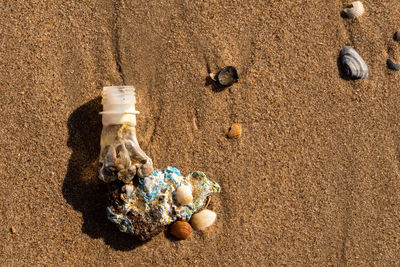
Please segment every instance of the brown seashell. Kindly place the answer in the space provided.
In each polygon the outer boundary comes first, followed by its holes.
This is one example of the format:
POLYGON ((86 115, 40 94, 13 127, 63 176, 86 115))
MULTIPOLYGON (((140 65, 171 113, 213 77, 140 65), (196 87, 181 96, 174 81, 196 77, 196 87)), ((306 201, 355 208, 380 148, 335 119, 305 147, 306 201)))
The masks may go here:
POLYGON ((177 238, 183 240, 187 239, 190 235, 192 231, 192 227, 191 226, 188 222, 182 221, 176 221, 176 222, 172 224, 170 231, 171 234, 177 238))
POLYGON ((229 129, 228 133, 228 137, 232 139, 237 139, 241 137, 242 128, 240 124, 234 123, 233 123, 229 129))

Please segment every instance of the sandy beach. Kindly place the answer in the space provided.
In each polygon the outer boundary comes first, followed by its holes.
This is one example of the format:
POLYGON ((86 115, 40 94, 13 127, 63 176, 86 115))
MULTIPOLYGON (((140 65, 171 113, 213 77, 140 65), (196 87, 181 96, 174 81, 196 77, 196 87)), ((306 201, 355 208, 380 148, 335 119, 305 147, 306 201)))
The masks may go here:
POLYGON ((366 11, 359 19, 347 19, 340 14, 350 1, 297 0, 265 1, 123 1, 116 0, 45 1, 1 1, 0 32, 0 153, 5 156, 0 162, 0 261, 2 266, 34 265, 73 266, 347 266, 400 266, 400 139, 399 135, 400 119, 400 73, 387 70, 386 59, 400 60, 400 44, 392 37, 400 27, 400 6, 397 0, 363 1, 366 11), (140 146, 152 159, 156 168, 176 167, 185 175, 197 169, 221 185, 222 192, 213 196, 210 206, 218 215, 216 223, 204 231, 195 231, 188 240, 175 241, 166 233, 158 235, 148 242, 142 242, 120 232, 105 216, 105 184, 96 177, 100 147, 102 87, 110 85, 133 85, 136 89, 138 117, 137 133, 140 146), (339 70, 339 52, 346 44, 354 47, 367 63, 370 71, 369 79, 353 81, 345 78, 339 70), (215 90, 206 82, 209 72, 216 72, 228 64, 237 68, 241 80, 228 90, 215 90), (243 133, 240 139, 228 139, 223 131, 233 123, 242 124, 243 133))

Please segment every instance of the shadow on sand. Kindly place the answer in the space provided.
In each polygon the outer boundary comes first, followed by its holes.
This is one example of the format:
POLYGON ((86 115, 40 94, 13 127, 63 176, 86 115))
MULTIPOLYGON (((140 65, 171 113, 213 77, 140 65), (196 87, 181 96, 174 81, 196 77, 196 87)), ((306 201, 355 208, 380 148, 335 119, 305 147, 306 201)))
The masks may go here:
POLYGON ((145 243, 126 234, 119 232, 118 228, 114 225, 106 218, 107 192, 107 185, 97 178, 97 170, 98 158, 100 150, 100 137, 102 128, 100 112, 101 110, 101 96, 86 103, 75 110, 70 116, 68 120, 69 137, 67 145, 72 149, 72 154, 69 160, 67 173, 63 183, 62 193, 67 202, 76 210, 81 212, 84 220, 82 227, 82 232, 93 238, 101 238, 112 248, 118 250, 131 250, 145 243))

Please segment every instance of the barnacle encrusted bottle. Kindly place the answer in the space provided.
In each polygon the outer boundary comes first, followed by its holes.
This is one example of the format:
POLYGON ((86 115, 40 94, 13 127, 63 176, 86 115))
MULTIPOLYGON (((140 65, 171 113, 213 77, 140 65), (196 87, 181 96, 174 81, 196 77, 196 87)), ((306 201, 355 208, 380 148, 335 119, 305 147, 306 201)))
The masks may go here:
POLYGON ((135 88, 131 86, 108 86, 103 88, 103 103, 102 120, 103 127, 101 135, 101 147, 99 165, 99 178, 106 182, 111 182, 118 179, 126 183, 130 183, 136 174, 140 177, 145 177, 153 174, 153 164, 151 159, 143 152, 138 143, 136 136, 136 116, 139 112, 135 108, 136 99, 135 96, 135 88))

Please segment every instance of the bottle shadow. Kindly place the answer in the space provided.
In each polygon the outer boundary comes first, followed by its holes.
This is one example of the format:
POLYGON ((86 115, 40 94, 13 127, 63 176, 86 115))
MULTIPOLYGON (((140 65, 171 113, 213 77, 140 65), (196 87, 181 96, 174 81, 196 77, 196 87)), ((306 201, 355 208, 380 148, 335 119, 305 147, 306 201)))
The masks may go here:
POLYGON ((106 216, 107 196, 107 184, 97 178, 97 172, 98 158, 100 150, 100 137, 102 128, 101 117, 99 113, 101 110, 101 97, 97 97, 76 109, 69 117, 68 122, 69 137, 67 143, 68 147, 72 148, 72 153, 69 162, 66 176, 63 183, 62 192, 65 199, 74 209, 82 213, 83 221, 82 232, 93 238, 102 238, 104 242, 114 249, 119 250, 132 250, 145 243, 131 236, 120 232, 116 226, 109 221, 106 216))

